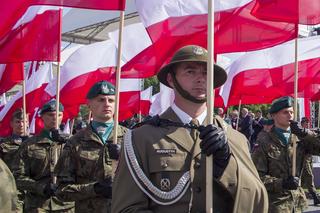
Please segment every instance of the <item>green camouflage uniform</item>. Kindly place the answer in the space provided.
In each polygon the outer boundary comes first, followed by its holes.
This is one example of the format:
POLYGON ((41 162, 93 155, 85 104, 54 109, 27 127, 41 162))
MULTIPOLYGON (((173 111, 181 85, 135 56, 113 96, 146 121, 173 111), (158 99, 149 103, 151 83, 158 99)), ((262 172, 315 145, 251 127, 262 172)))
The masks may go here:
MULTIPOLYGON (((295 136, 290 136, 288 145, 284 145, 278 137, 274 128, 269 133, 263 132, 259 135, 258 142, 259 146, 254 152, 252 157, 261 178, 268 192, 269 200, 269 212, 289 213, 293 212, 302 212, 306 205, 306 198, 302 187, 300 187, 296 190, 285 190, 282 186, 282 181, 288 178, 292 173, 292 142, 295 136)), ((307 154, 320 155, 320 144, 317 137, 308 135, 301 141, 297 141, 296 176, 301 178, 301 174, 303 169, 304 161, 307 154)))
POLYGON ((50 139, 48 131, 43 130, 40 135, 35 136, 22 143, 18 153, 17 163, 15 164, 16 168, 13 168, 17 183, 18 189, 26 191, 25 202, 25 211, 28 212, 74 212, 74 202, 63 202, 55 196, 47 197, 44 193, 45 186, 52 181, 52 177, 55 165, 54 164, 55 151, 57 153, 58 159, 63 149, 63 144, 61 144, 54 142, 50 139))
MULTIPOLYGON (((13 166, 16 158, 17 158, 17 151, 21 144, 22 140, 21 138, 11 136, 1 140, 0 145, 0 157, 6 164, 11 171, 12 171, 13 166)), ((22 192, 18 191, 17 210, 19 212, 23 212, 24 194, 24 192, 22 192)))
POLYGON ((9 169, 4 162, 0 159, 0 208, 1 212, 8 213, 18 212, 17 211, 16 205, 17 201, 17 193, 15 181, 9 169))
MULTIPOLYGON (((75 201, 75 209, 77 213, 103 213, 109 213, 111 206, 111 200, 95 193, 94 189, 94 185, 97 181, 101 181, 112 175, 112 162, 109 158, 108 150, 106 144, 104 144, 96 133, 92 129, 91 124, 87 128, 80 131, 70 139, 64 148, 62 156, 57 164, 56 171, 60 185, 56 194, 62 199, 66 201, 75 201)), ((119 126, 118 129, 118 144, 122 143, 126 128, 119 126)), ((112 131, 107 141, 113 141, 113 131, 112 131)))
POLYGON ((308 189, 310 193, 311 192, 316 192, 316 189, 314 183, 313 167, 312 162, 312 155, 306 155, 304 163, 304 169, 303 169, 301 181, 302 181, 302 186, 308 189))

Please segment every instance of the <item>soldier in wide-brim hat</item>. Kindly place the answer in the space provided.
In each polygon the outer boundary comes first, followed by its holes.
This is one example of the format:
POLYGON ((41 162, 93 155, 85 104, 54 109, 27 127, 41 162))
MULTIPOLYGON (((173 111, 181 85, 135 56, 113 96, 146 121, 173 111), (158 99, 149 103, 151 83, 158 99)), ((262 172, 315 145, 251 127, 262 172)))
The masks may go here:
MULTIPOLYGON (((114 182, 113 190, 112 213, 127 212, 173 212, 177 213, 194 212, 206 212, 206 156, 213 156, 213 174, 214 179, 213 186, 213 212, 266 212, 268 204, 266 191, 251 160, 245 136, 234 130, 217 115, 213 124, 209 124, 206 119, 207 113, 206 97, 207 89, 207 63, 208 57, 207 50, 199 46, 191 45, 179 49, 172 58, 169 64, 163 67, 158 74, 159 81, 173 89, 175 96, 174 102, 162 115, 153 117, 150 121, 126 135, 114 182)), ((214 65, 214 88, 220 87, 226 80, 227 76, 223 68, 214 65)))

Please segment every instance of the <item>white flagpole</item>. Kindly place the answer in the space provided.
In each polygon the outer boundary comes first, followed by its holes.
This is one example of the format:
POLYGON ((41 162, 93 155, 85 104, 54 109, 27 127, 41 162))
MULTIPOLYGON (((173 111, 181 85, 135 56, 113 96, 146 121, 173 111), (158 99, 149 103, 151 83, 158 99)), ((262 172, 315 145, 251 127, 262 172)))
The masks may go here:
POLYGON ((122 39, 124 24, 124 11, 122 11, 120 12, 119 31, 118 48, 117 61, 116 80, 116 98, 115 105, 114 124, 114 134, 113 143, 117 144, 117 137, 118 133, 117 129, 118 125, 119 110, 120 92, 120 87, 121 69, 121 64, 122 46, 122 39))
MULTIPOLYGON (((297 105, 298 105, 297 101, 298 95, 298 38, 296 38, 295 41, 295 61, 294 78, 294 120, 297 121, 297 117, 298 109, 297 105)), ((292 162, 292 176, 296 176, 296 145, 297 147, 296 141, 296 137, 293 141, 293 145, 292 162)), ((298 29, 298 26, 297 27, 298 29)))
MULTIPOLYGON (((214 60, 213 62, 214 54, 214 0, 208 0, 208 39, 207 46, 208 52, 207 75, 207 112, 208 123, 211 124, 213 123, 214 107, 214 60)), ((206 213, 213 213, 213 191, 212 193, 213 187, 213 157, 209 155, 206 159, 206 213)))

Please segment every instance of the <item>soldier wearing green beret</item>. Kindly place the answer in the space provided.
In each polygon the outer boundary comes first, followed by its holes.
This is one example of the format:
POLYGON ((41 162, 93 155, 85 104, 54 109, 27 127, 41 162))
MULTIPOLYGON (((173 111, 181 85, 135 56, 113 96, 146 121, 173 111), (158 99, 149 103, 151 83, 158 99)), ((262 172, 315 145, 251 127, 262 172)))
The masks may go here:
MULTIPOLYGON (((17 156, 17 151, 23 141, 24 141, 29 137, 24 135, 24 126, 23 113, 22 109, 17 109, 12 115, 10 122, 10 125, 12 129, 12 135, 8 137, 2 139, 0 143, 0 158, 7 164, 8 168, 12 171, 13 165, 17 156)), ((24 192, 18 192, 18 202, 17 204, 18 212, 23 212, 24 192)))
POLYGON ((69 201, 75 201, 76 213, 106 213, 110 212, 112 193, 112 160, 118 159, 123 136, 126 131, 124 127, 118 126, 118 144, 113 144, 113 131, 114 121, 113 119, 115 107, 115 87, 110 83, 106 81, 100 81, 93 85, 87 94, 87 103, 92 113, 92 122, 85 128, 76 133, 68 142, 63 151, 62 158, 60 159, 56 170, 60 184, 57 194, 63 199, 69 201))
MULTIPOLYGON (((258 175, 249 153, 246 137, 224 122, 221 117, 216 116, 213 124, 208 124, 206 117, 207 113, 206 102, 207 62, 207 50, 198 46, 191 45, 182 48, 175 53, 170 63, 162 68, 157 76, 160 82, 174 89, 175 97, 174 103, 159 117, 152 118, 149 123, 131 131, 126 135, 117 170, 113 187, 112 213, 127 212, 161 213, 166 212, 184 213, 189 212, 206 212, 206 207, 206 156, 213 156, 213 212, 235 212, 239 213, 262 212, 267 212, 268 202, 266 190, 258 175)), ((221 86, 226 80, 227 76, 225 70, 215 64, 214 69, 214 84, 216 88, 221 86)))
MULTIPOLYGON (((318 194, 317 193, 314 182, 313 167, 312 159, 312 155, 311 154, 307 154, 305 157, 304 164, 304 168, 301 176, 302 186, 307 189, 309 193, 312 197, 314 202, 314 205, 316 205, 320 204, 320 198, 318 194)), ((309 129, 309 120, 307 117, 303 117, 301 120, 301 127, 308 129, 309 129)))
POLYGON ((316 155, 320 155, 320 144, 318 139, 304 128, 298 126, 298 122, 293 121, 294 116, 293 105, 293 99, 290 97, 281 97, 281 98, 274 100, 269 111, 275 124, 269 132, 261 132, 257 140, 259 146, 254 152, 252 157, 261 178, 265 185, 268 192, 270 206, 269 207, 269 212, 289 213, 294 212, 302 212, 306 205, 306 198, 303 190, 300 184, 301 173, 302 173, 304 160, 308 154, 316 155), (296 175, 292 177, 292 166, 293 140, 297 140, 296 169, 296 175))
POLYGON ((16 179, 18 189, 26 192, 25 199, 25 212, 31 213, 46 212, 63 212, 65 213, 74 212, 74 202, 63 202, 62 200, 55 196, 56 185, 54 183, 55 176, 54 172, 56 160, 60 157, 65 141, 54 128, 56 125, 56 116, 58 116, 58 122, 61 122, 63 115, 63 107, 61 103, 59 106, 59 115, 56 111, 56 100, 52 100, 43 105, 40 112, 41 118, 44 124, 44 128, 39 135, 36 135, 28 139, 22 143, 18 151, 18 156, 14 165, 13 172, 16 179))

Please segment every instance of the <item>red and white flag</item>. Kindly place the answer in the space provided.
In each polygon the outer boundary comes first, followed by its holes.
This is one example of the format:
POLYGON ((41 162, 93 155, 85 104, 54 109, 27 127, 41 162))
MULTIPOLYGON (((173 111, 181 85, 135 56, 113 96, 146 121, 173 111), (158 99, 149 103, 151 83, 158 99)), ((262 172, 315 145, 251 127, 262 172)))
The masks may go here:
POLYGON ((125 0, 31 0, 29 4, 36 5, 48 5, 63 6, 67 7, 84 8, 88 9, 105 10, 124 10, 125 8, 125 0))
MULTIPOLYGON (((274 47, 256 51, 246 52, 236 60, 226 69, 228 73, 228 79, 221 89, 221 94, 224 99, 225 106, 238 105, 240 98, 243 104, 250 104, 269 103, 275 98, 288 95, 293 95, 294 91, 294 63, 295 59, 294 54, 294 41, 290 41, 274 47)), ((299 66, 298 77, 298 97, 311 98, 319 89, 320 83, 318 78, 320 62, 320 36, 313 36, 315 37, 303 38, 298 39, 298 60, 299 66)), ((224 56, 228 57, 226 53, 224 56)))
MULTIPOLYGON (((46 63, 37 71, 26 81, 26 92, 27 112, 30 116, 34 116, 34 109, 41 108, 44 103, 50 100, 51 97, 44 90, 48 83, 50 79, 48 78, 51 76, 52 68, 51 63, 46 63)), ((10 135, 12 130, 10 128, 10 119, 13 112, 17 109, 22 107, 22 93, 20 90, 4 107, 0 112, 0 136, 4 137, 10 135)))
POLYGON ((9 90, 15 85, 23 80, 23 71, 24 73, 23 63, 14 63, 10 64, 0 64, 0 94, 7 92, 9 90))
POLYGON ((256 3, 252 10, 252 14, 261 19, 273 21, 278 21, 295 23, 299 24, 310 25, 320 24, 320 0, 256 0, 256 3))
POLYGON ((34 6, 29 8, 18 20, 14 25, 10 26, 10 30, 0 29, 0 33, 4 31, 4 34, 0 34, 0 63, 14 63, 28 61, 59 61, 60 57, 61 29, 61 11, 58 7, 42 6, 34 6))
POLYGON ((15 1, 7 0, 2 0, 0 7, 0 12, 1 10, 0 17, 1 20, 0 25, 0 39, 7 34, 24 14, 25 14, 29 7, 33 5, 47 5, 60 6, 71 7, 92 9, 103 10, 125 10, 125 0, 66 0, 13 0, 15 1))
POLYGON ((311 112, 311 103, 309 98, 298 98, 298 101, 297 99, 299 106, 299 116, 301 122, 301 118, 306 117, 310 120, 311 112))
MULTIPOLYGON (((80 48, 69 57, 62 67, 61 72, 60 102, 64 105, 69 118, 76 116, 79 110, 79 106, 86 103, 86 95, 87 93, 94 83, 102 80, 106 80, 115 83, 115 73, 117 58, 117 48, 113 41, 107 40, 108 41, 99 42, 89 45, 80 48)), ((132 114, 139 113, 140 104, 141 96, 141 80, 139 76, 136 72, 132 73, 128 72, 122 72, 121 78, 120 97, 120 107, 119 120, 123 120, 128 114, 128 110, 132 114), (133 104, 136 111, 132 112, 133 104)), ((130 53, 128 52, 122 57, 123 61, 130 60, 130 54, 134 54, 134 52, 140 52, 143 46, 132 44, 130 53), (138 51, 134 49, 138 47, 138 51)), ((56 93, 56 84, 54 79, 45 90, 53 97, 56 93)), ((136 36, 139 36, 136 31, 136 36)))
MULTIPOLYGON (((193 44, 206 47, 207 43, 207 0, 161 0, 136 0, 136 7, 152 41, 151 45, 125 65, 122 70, 134 70, 157 73, 162 65, 167 64, 171 57, 177 50, 183 46, 193 44)), ((215 0, 215 53, 221 53, 243 51, 249 51, 273 46, 295 38, 297 34, 297 30, 294 24, 265 21, 259 20, 250 13, 255 1, 249 0, 215 0)))

